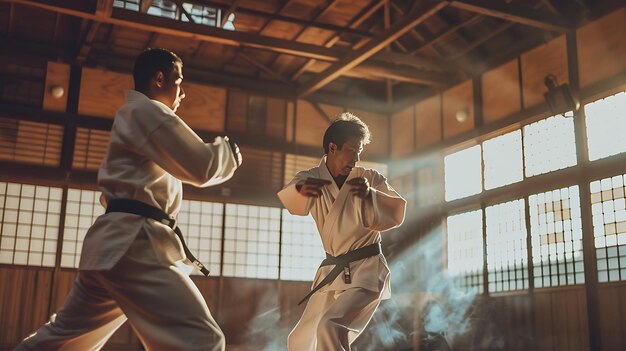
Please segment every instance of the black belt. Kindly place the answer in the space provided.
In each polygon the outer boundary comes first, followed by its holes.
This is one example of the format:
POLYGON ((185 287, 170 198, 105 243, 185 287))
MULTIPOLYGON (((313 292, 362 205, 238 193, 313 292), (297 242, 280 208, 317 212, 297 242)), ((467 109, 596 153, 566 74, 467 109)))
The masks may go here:
POLYGON ((193 264, 197 268, 206 276, 208 276, 210 272, 189 250, 185 242, 180 229, 177 225, 175 219, 167 215, 164 211, 140 201, 131 199, 113 199, 108 204, 106 211, 106 213, 115 212, 121 212, 139 215, 141 216, 150 218, 160 222, 170 227, 174 231, 181 241, 185 253, 187 257, 193 264))
POLYGON ((349 263, 373 256, 379 255, 381 252, 380 243, 375 243, 346 253, 335 257, 327 253, 325 258, 320 265, 320 267, 324 266, 333 265, 335 266, 324 279, 315 286, 298 304, 299 305, 306 301, 312 295, 320 289, 334 280, 342 271, 346 270, 347 276, 348 279, 350 272, 349 267, 349 263))

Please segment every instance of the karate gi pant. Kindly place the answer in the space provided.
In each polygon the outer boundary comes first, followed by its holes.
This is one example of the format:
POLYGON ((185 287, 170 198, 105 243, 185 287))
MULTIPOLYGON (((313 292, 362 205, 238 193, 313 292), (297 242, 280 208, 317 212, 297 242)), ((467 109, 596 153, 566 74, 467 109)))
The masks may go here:
POLYGON ((23 341, 15 350, 29 350, 46 351, 50 350, 79 351, 99 350, 116 330, 128 319, 131 325, 147 351, 187 351, 204 350, 216 351, 225 349, 224 335, 211 314, 200 292, 188 275, 180 261, 164 262, 163 255, 157 255, 145 233, 141 232, 121 260, 110 271, 80 271, 68 297, 54 319, 40 328, 37 332, 23 341))
POLYGON ((311 296, 299 321, 288 337, 288 351, 350 351, 350 346, 367 326, 379 305, 381 300, 381 293, 359 288, 353 288, 342 291, 317 292, 311 296))

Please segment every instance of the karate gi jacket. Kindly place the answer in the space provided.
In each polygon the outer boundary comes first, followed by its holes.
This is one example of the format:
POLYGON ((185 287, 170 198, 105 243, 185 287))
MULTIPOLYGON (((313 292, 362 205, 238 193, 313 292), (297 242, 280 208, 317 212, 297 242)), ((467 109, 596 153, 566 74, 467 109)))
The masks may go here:
MULTIPOLYGON (((325 251, 332 256, 337 256, 381 241, 381 232, 398 226, 404 221, 406 202, 387 182, 386 178, 376 170, 354 167, 340 190, 339 190, 326 165, 326 156, 324 156, 318 166, 305 171, 301 171, 278 193, 278 197, 292 215, 313 215, 325 251), (298 192, 295 185, 309 177, 325 179, 332 182, 322 188, 322 195, 318 198, 308 198, 298 192), (356 177, 365 177, 371 186, 371 200, 363 200, 350 193, 348 181, 356 177)), ((389 269, 384 256, 381 254, 350 263, 352 283, 345 283, 342 273, 331 283, 322 288, 317 292, 336 291, 357 287, 381 293, 382 298, 390 298, 389 269)), ((318 267, 312 286, 316 285, 332 270, 333 266, 318 267)))
MULTIPOLYGON (((201 187, 219 184, 231 178, 238 165, 227 138, 217 137, 213 143, 206 143, 194 132, 165 104, 149 98, 138 91, 131 90, 126 92, 126 101, 116 114, 111 131, 108 149, 98 172, 98 185, 102 192, 101 202, 104 207, 111 199, 122 198, 139 200, 162 210, 175 218, 181 206, 183 182, 201 187)), ((181 243, 171 228, 157 221, 133 214, 113 212, 99 216, 85 236, 79 266, 80 270, 107 270, 113 267, 127 250, 141 230, 146 232, 156 252, 167 256, 165 260, 170 262, 186 258, 181 243)))

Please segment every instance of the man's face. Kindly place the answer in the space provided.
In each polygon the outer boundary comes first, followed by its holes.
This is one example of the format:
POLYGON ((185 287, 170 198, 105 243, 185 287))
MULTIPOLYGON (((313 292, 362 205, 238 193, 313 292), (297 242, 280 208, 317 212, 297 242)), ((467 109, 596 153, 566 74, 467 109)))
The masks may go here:
POLYGON ((329 158, 330 158, 333 166, 332 167, 336 173, 334 176, 340 175, 345 176, 349 175, 352 169, 360 159, 360 155, 363 150, 363 145, 361 141, 357 139, 349 139, 340 148, 333 144, 331 145, 329 158))
POLYGON ((170 107, 175 113, 185 95, 183 88, 181 86, 183 80, 182 65, 181 63, 175 63, 172 70, 164 77, 159 88, 160 96, 158 100, 170 107))

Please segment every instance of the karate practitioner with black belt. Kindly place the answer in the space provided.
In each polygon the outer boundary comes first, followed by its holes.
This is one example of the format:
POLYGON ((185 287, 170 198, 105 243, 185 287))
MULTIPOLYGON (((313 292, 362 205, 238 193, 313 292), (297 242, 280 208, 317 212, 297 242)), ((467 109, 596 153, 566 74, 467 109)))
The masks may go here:
POLYGON ((288 351, 335 351, 350 350, 350 346, 368 324, 382 299, 389 298, 390 293, 388 265, 380 249, 381 232, 399 226, 404 220, 406 202, 387 182, 386 178, 375 170, 356 166, 364 145, 369 144, 370 136, 368 128, 359 118, 349 113, 344 113, 326 129, 323 142, 325 155, 318 166, 298 173, 277 195, 290 213, 297 215, 313 215, 327 257, 321 264, 314 279, 312 290, 301 302, 308 301, 300 320, 288 337, 288 351))
POLYGON ((107 209, 106 214, 99 216, 86 235, 82 250, 78 276, 65 302, 54 318, 21 343, 16 350, 47 350, 84 351, 99 350, 109 338, 127 319, 147 351, 199 350, 225 350, 224 336, 209 310, 202 295, 188 275, 194 266, 207 275, 206 269, 187 248, 175 220, 182 202, 182 182, 201 187, 219 184, 229 179, 242 161, 237 145, 220 136, 211 143, 205 143, 174 113, 185 95, 181 84, 183 80, 182 60, 172 52, 162 49, 148 49, 136 58, 133 74, 136 89, 127 91, 125 103, 116 114, 110 135, 108 151, 98 171, 98 184, 102 192, 101 202, 107 209))

